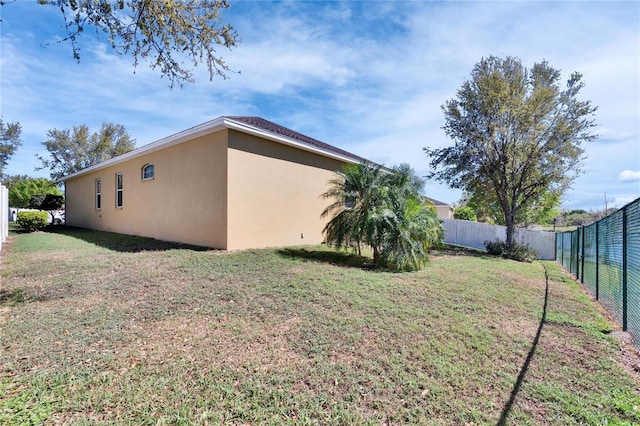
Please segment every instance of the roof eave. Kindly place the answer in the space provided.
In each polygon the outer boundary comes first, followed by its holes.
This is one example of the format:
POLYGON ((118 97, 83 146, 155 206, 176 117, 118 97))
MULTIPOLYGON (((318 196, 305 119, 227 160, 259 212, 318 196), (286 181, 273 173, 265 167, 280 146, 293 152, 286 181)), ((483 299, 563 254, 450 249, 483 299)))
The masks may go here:
POLYGON ((179 144, 198 137, 206 135, 225 128, 242 132, 270 140, 306 151, 314 153, 348 163, 356 164, 362 161, 357 158, 339 154, 290 138, 275 134, 253 126, 225 117, 220 117, 151 143, 119 156, 110 159, 58 179, 57 182, 61 182, 87 174, 147 154, 179 144))
POLYGON ((158 140, 129 152, 94 165, 63 177, 56 181, 61 182, 126 161, 147 154, 185 142, 188 140, 208 134, 224 128, 224 119, 220 117, 158 140))
POLYGON ((225 122, 225 127, 242 132, 277 142, 281 144, 297 148, 306 151, 318 154, 330 158, 353 164, 361 162, 356 158, 329 151, 295 139, 275 134, 239 121, 228 119, 225 122))

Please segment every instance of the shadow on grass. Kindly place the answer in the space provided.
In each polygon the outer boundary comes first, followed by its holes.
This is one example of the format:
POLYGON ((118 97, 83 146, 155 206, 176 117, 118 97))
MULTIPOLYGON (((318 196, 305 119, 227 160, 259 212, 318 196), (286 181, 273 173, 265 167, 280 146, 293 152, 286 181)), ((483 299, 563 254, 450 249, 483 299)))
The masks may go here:
POLYGON ((0 289, 0 306, 17 306, 26 304, 30 302, 46 300, 43 296, 39 295, 32 294, 23 289, 19 288, 18 289, 8 290, 0 289))
POLYGON ((448 244, 445 244, 439 247, 434 247, 430 250, 430 254, 432 254, 436 256, 440 255, 459 256, 470 256, 483 258, 488 259, 499 259, 499 257, 489 255, 486 251, 481 250, 467 247, 448 244))
POLYGON ((507 419, 511 411, 516 398, 537 348, 543 327, 546 321, 549 289, 549 274, 547 268, 543 265, 545 273, 546 283, 543 308, 542 314, 535 338, 534 339, 526 359, 521 369, 513 388, 509 399, 503 408, 499 421, 497 422, 497 426, 507 426, 507 419))
POLYGON ((335 265, 348 267, 368 269, 372 269, 371 259, 366 257, 355 254, 336 251, 312 250, 301 248, 284 248, 277 251, 278 254, 285 257, 298 258, 306 260, 335 265))
POLYGON ((186 249, 196 251, 204 251, 215 250, 210 248, 179 243, 169 242, 157 240, 150 238, 93 230, 62 225, 47 226, 43 231, 45 232, 64 235, 82 240, 88 243, 93 244, 111 250, 121 252, 163 251, 175 249, 186 249))

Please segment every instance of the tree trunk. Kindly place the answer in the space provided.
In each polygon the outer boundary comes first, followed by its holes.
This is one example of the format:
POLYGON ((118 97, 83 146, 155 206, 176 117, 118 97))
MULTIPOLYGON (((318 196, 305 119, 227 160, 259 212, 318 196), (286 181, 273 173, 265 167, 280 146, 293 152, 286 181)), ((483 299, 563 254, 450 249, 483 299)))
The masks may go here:
POLYGON ((377 268, 379 266, 380 258, 380 254, 379 249, 377 246, 373 246, 375 247, 372 247, 373 251, 373 262, 375 267, 377 268))
POLYGON ((514 248, 514 238, 515 214, 509 211, 505 216, 506 235, 506 239, 507 249, 510 251, 514 248))

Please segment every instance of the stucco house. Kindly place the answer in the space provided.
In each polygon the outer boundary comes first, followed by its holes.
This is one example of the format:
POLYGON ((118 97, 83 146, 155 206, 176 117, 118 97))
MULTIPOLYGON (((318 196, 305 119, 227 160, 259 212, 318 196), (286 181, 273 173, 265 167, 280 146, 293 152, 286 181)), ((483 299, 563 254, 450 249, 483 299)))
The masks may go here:
POLYGON ((436 209, 438 219, 453 219, 454 208, 450 205, 444 202, 427 197, 427 202, 432 204, 436 209))
POLYGON ((322 231, 327 219, 321 219, 320 214, 329 202, 319 196, 327 190, 327 182, 345 164, 363 162, 363 158, 258 117, 241 117, 223 116, 144 146, 130 152, 64 177, 66 193, 66 224, 73 226, 120 233, 228 250, 322 243, 322 231))

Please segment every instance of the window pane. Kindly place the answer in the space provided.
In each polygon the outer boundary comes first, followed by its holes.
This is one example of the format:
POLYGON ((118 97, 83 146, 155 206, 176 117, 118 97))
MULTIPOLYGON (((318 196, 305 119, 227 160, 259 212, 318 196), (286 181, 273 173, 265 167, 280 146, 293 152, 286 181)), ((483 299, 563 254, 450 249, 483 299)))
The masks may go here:
POLYGON ((120 208, 121 207, 123 206, 123 174, 119 172, 116 176, 116 207, 120 208))
POLYGON ((95 183, 96 191, 96 196, 95 205, 96 209, 101 209, 101 181, 100 179, 96 179, 95 183))
POLYGON ((347 209, 351 209, 354 207, 355 203, 355 198, 351 197, 347 197, 345 201, 345 208, 347 209))
POLYGON ((143 179, 150 179, 154 177, 154 167, 152 164, 148 164, 150 165, 145 166, 143 170, 143 179))

